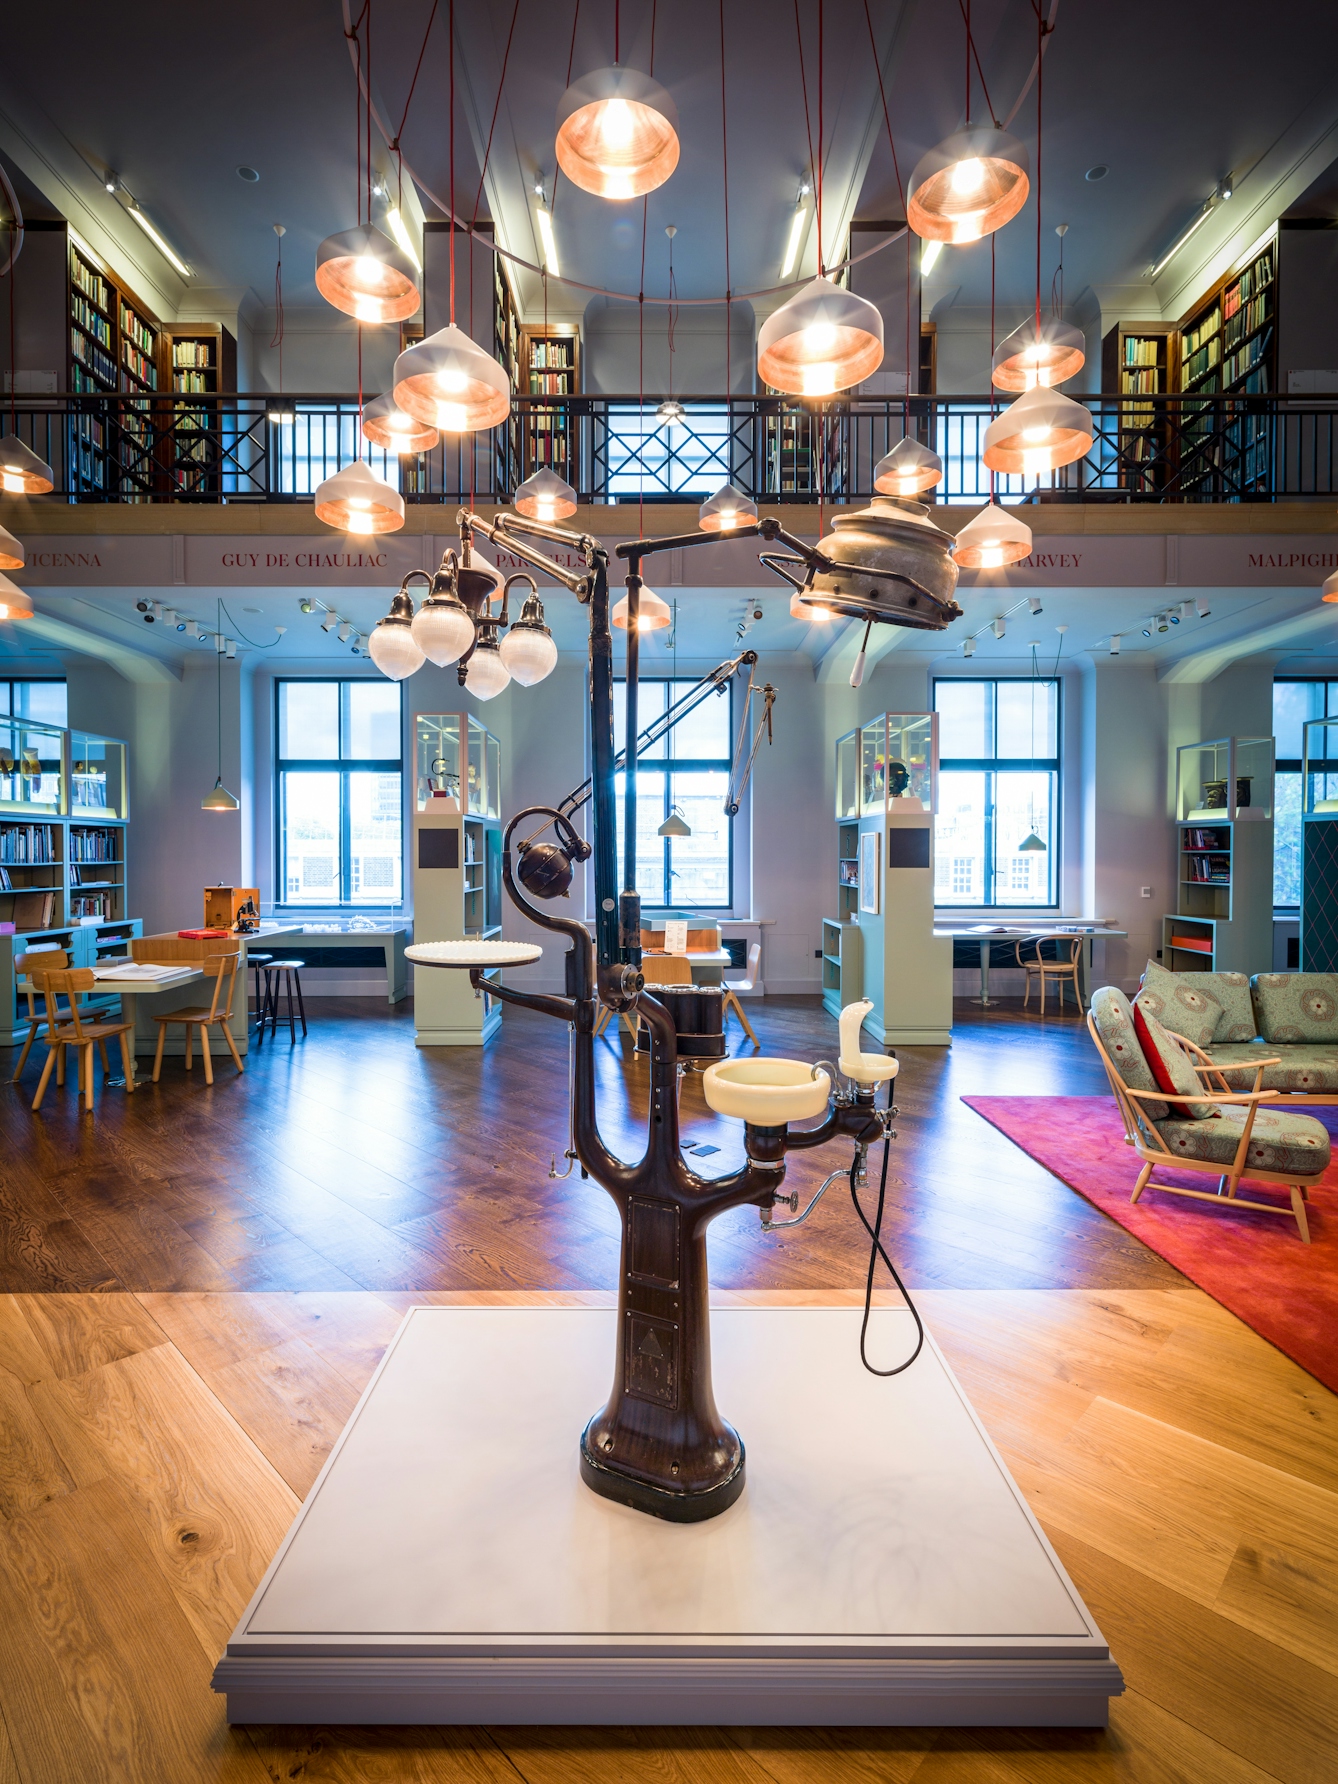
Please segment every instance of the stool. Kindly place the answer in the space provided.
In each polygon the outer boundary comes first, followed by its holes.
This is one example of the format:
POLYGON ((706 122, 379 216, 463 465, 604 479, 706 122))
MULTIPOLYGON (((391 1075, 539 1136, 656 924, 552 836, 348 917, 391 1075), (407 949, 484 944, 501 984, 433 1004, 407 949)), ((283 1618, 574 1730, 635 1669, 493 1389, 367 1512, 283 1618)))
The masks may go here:
POLYGON ((299 959, 271 959, 263 968, 265 979, 265 990, 257 1032, 258 1037, 263 1036, 267 1017, 270 1023, 270 1035, 276 1035, 278 1018, 277 1005, 281 987, 286 987, 287 1010, 291 1042, 296 1040, 296 1020, 300 1020, 303 1036, 308 1033, 299 974, 305 962, 299 959), (297 1015, 295 1020, 293 999, 294 989, 297 996, 297 1015))
POLYGON ((263 1009, 262 967, 272 960, 272 955, 265 953, 255 953, 248 950, 247 959, 247 967, 255 967, 255 993, 257 1009, 258 1023, 263 1009))

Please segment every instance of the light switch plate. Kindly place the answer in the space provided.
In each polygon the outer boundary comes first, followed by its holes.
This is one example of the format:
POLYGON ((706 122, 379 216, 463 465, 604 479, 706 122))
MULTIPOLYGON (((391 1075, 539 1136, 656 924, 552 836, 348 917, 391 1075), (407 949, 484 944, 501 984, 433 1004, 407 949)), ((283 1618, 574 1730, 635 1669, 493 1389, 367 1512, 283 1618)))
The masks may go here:
POLYGON ((1150 886, 1145 886, 1140 889, 1141 898, 1150 899, 1153 895, 1153 888, 1150 886))

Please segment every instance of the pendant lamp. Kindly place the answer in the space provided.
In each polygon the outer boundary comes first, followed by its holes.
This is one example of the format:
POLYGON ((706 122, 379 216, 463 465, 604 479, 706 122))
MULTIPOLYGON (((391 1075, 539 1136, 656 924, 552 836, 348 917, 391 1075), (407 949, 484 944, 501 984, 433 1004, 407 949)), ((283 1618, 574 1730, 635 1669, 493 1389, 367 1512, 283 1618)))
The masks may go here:
POLYGON ((511 680, 510 673, 501 657, 496 631, 494 627, 489 629, 490 634, 480 638, 468 662, 464 684, 466 689, 481 701, 489 700, 502 692, 511 680))
POLYGON ((540 468, 517 487, 513 505, 520 514, 552 523, 576 513, 578 504, 575 489, 546 465, 540 468))
POLYGON ((669 817, 658 827, 657 835, 663 838, 670 837, 682 838, 692 836, 692 831, 679 808, 676 804, 672 809, 669 817))
POLYGON ((510 412, 511 392, 506 370, 452 323, 401 353, 395 361, 392 397, 399 408, 445 433, 466 433, 490 428, 504 421, 510 412))
POLYGON ((1095 430, 1090 411, 1058 391, 1037 384, 1023 394, 985 429, 982 459, 991 470, 1037 476, 1083 458, 1092 448, 1095 430))
POLYGON ((1321 601, 1328 603, 1338 603, 1338 571, 1334 571, 1324 582, 1321 589, 1321 601))
POLYGON ((757 521, 758 509, 754 502, 731 484, 726 484, 699 507, 699 528, 705 532, 728 533, 740 527, 751 525, 757 521))
POLYGON ((5 494, 19 494, 36 495, 50 493, 55 485, 51 466, 41 459, 15 435, 11 434, 0 441, 0 486, 5 494))
POLYGON ((315 517, 326 525, 358 535, 371 535, 398 530, 405 524, 405 505, 402 495, 383 480, 375 476, 365 462, 359 459, 320 483, 315 492, 315 517))
POLYGON ((476 637, 475 621, 470 611, 460 600, 448 577, 439 573, 433 580, 431 592, 412 619, 412 637, 421 655, 442 668, 454 663, 469 650, 476 637))
MULTIPOLYGON (((218 749, 217 776, 214 788, 208 792, 202 801, 202 810, 221 813, 236 813, 240 810, 239 800, 226 789, 222 780, 222 669, 223 657, 221 633, 216 641, 217 681, 217 739, 218 749)), ((221 602, 219 621, 221 627, 221 602)))
POLYGON ((557 111, 556 157, 562 170, 575 185, 592 194, 614 200, 630 199, 654 191, 671 176, 679 160, 678 116, 673 100, 662 86, 637 70, 615 66, 590 73, 567 88, 557 111))
POLYGON ((369 223, 325 238, 317 250, 315 280, 319 293, 337 309, 360 322, 373 325, 405 320, 416 314, 421 300, 414 263, 390 238, 369 223))
POLYGON ((6 576, 0 574, 0 621, 8 620, 27 619, 34 617, 34 610, 29 596, 6 576))
POLYGON ((1030 833, 1018 846, 1018 852, 1047 852, 1047 846, 1033 827, 1030 833))
POLYGON ((387 393, 364 406, 362 413, 362 431, 365 438, 383 449, 400 454, 420 453, 432 450, 440 443, 439 430, 398 408, 391 393, 387 393))
POLYGON ((683 405, 673 398, 667 398, 658 405, 655 415, 656 423, 660 426, 667 426, 681 423, 687 418, 683 405))
POLYGON ((1031 554, 1032 534, 1026 524, 991 500, 957 535, 953 548, 953 556, 959 568, 972 569, 998 568, 1020 561, 1031 554))
POLYGON ((1073 377, 1085 364, 1085 338, 1077 327, 1052 316, 1042 320, 1038 326, 1034 316, 1000 342, 993 355, 992 383, 999 389, 1025 391, 1038 385, 1053 387, 1073 377))
POLYGON ((897 496, 911 496, 934 487, 943 479, 942 459, 938 455, 907 435, 903 437, 893 449, 880 460, 875 468, 874 489, 879 493, 897 496))
POLYGON ((550 631, 545 622, 542 603, 536 592, 526 598, 519 618, 512 623, 501 640, 499 648, 501 659, 513 680, 523 687, 533 686, 547 677, 556 665, 558 653, 550 631))
POLYGON ((768 385, 789 394, 814 397, 830 395, 860 382, 875 371, 883 359, 883 324, 881 314, 873 304, 821 277, 805 287, 764 321, 758 336, 758 374, 768 385))
POLYGON ((26 551, 22 543, 5 528, 0 527, 0 570, 20 569, 24 567, 26 562, 26 551))
MULTIPOLYGON (((640 590, 637 628, 638 634, 667 628, 671 622, 671 609, 663 599, 648 587, 644 586, 640 590)), ((626 631, 629 620, 629 597, 625 594, 612 609, 611 620, 613 625, 626 631)))
POLYGON ((1030 191, 1028 153, 1018 140, 992 124, 966 126, 923 156, 914 170, 907 192, 907 219, 912 230, 924 239, 955 243, 971 242, 993 233, 1020 211, 1030 191))
POLYGON ((819 603, 807 601, 797 589, 790 597, 789 612, 791 617, 811 622, 828 623, 836 616, 830 608, 819 603))
POLYGON ((392 601, 389 613, 373 628, 368 641, 368 652, 378 669, 390 679, 400 682, 421 667, 424 660, 424 653, 414 638, 412 629, 413 603, 405 589, 401 588, 392 601))

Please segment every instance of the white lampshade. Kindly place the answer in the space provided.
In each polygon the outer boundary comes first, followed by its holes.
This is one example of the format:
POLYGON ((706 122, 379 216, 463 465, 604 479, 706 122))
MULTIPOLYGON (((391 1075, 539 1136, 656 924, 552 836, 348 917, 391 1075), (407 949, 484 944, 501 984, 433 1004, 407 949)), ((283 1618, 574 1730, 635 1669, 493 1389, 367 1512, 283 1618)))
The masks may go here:
POLYGON ((578 504, 575 489, 547 466, 540 468, 517 487, 513 505, 520 514, 543 521, 553 522, 576 514, 578 504))
MULTIPOLYGON (((671 624, 672 614, 669 605, 650 588, 643 585, 640 591, 637 626, 638 634, 667 628, 671 624)), ((629 622, 629 597, 625 594, 614 606, 611 616, 613 626, 626 630, 629 622)))
POLYGON ((592 72, 572 84, 564 93, 557 112, 556 157, 561 168, 573 184, 590 193, 613 200, 631 199, 657 189, 671 176, 679 160, 678 113, 667 91, 651 78, 631 68, 613 67, 592 72))
POLYGON ((391 680, 401 681, 422 666, 425 654, 414 638, 412 629, 413 603, 405 590, 401 589, 393 599, 390 611, 372 630, 368 643, 368 653, 378 668, 391 680))
POLYGON ((682 404, 673 398, 666 398, 657 406, 655 418, 658 426, 681 424, 686 418, 686 412, 682 404))
POLYGON ((1037 476, 1082 458, 1092 447, 1095 429, 1090 412, 1062 393, 1039 384, 1026 391, 985 429, 982 455, 984 463, 993 470, 1037 476))
POLYGON ((6 576, 0 573, 0 620, 30 619, 35 615, 29 596, 6 576))
POLYGON ((518 619, 513 622, 501 639, 500 648, 501 659, 513 679, 523 686, 533 686, 545 678, 556 665, 558 653, 550 631, 545 622, 542 604, 536 592, 527 598, 518 619))
POLYGON ((510 410, 511 388, 505 369, 456 326, 449 325, 401 353, 396 360, 393 377, 393 400, 399 408, 445 433, 465 433, 491 428, 505 420, 510 410))
POLYGON ((806 601, 800 591, 796 590, 790 597, 789 612, 791 617, 810 622, 828 623, 835 618, 834 612, 827 606, 806 601))
POLYGON ((422 604, 412 620, 413 640, 424 656, 441 668, 456 662, 473 644, 476 634, 475 622, 470 612, 454 594, 439 595, 434 592, 422 604))
POLYGON ((1042 319, 1038 327, 1035 317, 1030 318, 998 344, 993 356, 992 383, 1000 389, 1026 391, 1038 384, 1053 387, 1076 375, 1085 363, 1085 338, 1078 328, 1053 316, 1042 319))
POLYGON ((489 700, 503 691, 510 681, 511 675, 501 656, 496 637, 480 640, 469 660, 464 684, 467 690, 481 701, 489 700))
POLYGON ((239 812, 239 800, 224 787, 220 775, 216 780, 215 786, 202 801, 202 810, 227 814, 239 812))
POLYGON ((828 396, 862 381, 876 370, 883 358, 883 321, 876 306, 824 278, 815 279, 763 322, 758 338, 758 374, 767 384, 786 393, 812 397, 828 396))
POLYGON ((5 528, 0 527, 0 570, 22 569, 26 562, 26 551, 22 543, 5 528))
POLYGON ((1322 584, 1321 595, 1322 601, 1329 603, 1338 602, 1338 571, 1334 571, 1322 584))
POLYGON ((401 494, 373 473, 364 461, 358 460, 318 484, 315 494, 314 512, 317 519, 330 526, 358 535, 372 535, 397 530, 405 524, 405 504, 401 494))
POLYGON ((405 320, 417 312, 421 300, 415 266, 408 256, 385 234, 370 224, 327 237, 317 250, 315 280, 318 290, 335 308, 365 324, 374 325, 405 320))
POLYGON ((1019 212, 1029 193, 1029 161, 1022 144, 1002 130, 988 124, 970 126, 950 136, 923 157, 914 170, 907 191, 907 219, 912 230, 922 238, 952 243, 970 243, 994 232, 1019 212))
POLYGON ((1029 556, 1032 548, 1031 530, 1012 513, 991 502, 957 534, 952 553, 959 568, 1000 568, 1029 556))
POLYGON ((362 413, 362 431, 366 439, 386 450, 401 454, 419 453, 432 450, 440 443, 440 432, 435 428, 396 406, 392 393, 387 393, 364 405, 362 413))
POLYGON ((54 478, 51 466, 41 459, 15 435, 11 434, 0 440, 0 487, 4 494, 18 494, 37 495, 51 492, 54 486, 54 478))
POLYGON ((731 484, 726 484, 699 507, 699 528, 706 532, 728 533, 742 526, 751 525, 757 521, 758 511, 755 503, 731 484))
POLYGON ((934 487, 943 479, 942 459, 938 455, 909 436, 903 436, 896 446, 880 460, 875 468, 874 487, 878 493, 896 496, 911 496, 934 487))

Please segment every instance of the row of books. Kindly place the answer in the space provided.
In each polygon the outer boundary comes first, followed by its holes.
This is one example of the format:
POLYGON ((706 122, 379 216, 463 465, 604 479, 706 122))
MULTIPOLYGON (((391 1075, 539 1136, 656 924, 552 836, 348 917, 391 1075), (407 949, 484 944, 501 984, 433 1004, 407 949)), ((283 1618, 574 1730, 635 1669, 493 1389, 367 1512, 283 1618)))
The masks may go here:
POLYGON ((54 834, 52 826, 43 824, 7 824, 0 827, 0 862, 12 865, 32 865, 52 863, 57 859, 54 846, 54 834))
POLYGON ((1129 394, 1157 394, 1160 388, 1160 371, 1154 366, 1147 369, 1127 371, 1122 374, 1122 391, 1129 394))
POLYGON ((574 361, 571 343, 566 341, 548 341, 540 340, 531 343, 530 361, 532 369, 542 369, 548 367, 570 370, 574 368, 574 361))
POLYGON ((152 388, 157 388, 157 379, 156 368, 151 360, 128 341, 123 344, 123 360, 127 369, 136 379, 152 388))
POLYGON ((115 389, 117 381, 117 368, 111 356, 77 328, 71 327, 71 345, 73 357, 98 379, 115 389))
POLYGON ((189 393, 208 393, 213 372, 191 371, 175 371, 173 377, 173 388, 177 391, 189 393))
POLYGON ((1182 369, 1182 381, 1186 386, 1196 381, 1208 371, 1216 367, 1221 359, 1221 337, 1215 334, 1204 346, 1198 349, 1184 361, 1182 369))
POLYGON ((1223 292, 1222 309, 1224 319, 1232 317, 1240 305, 1247 302, 1272 282, 1273 266, 1271 253, 1265 253, 1248 269, 1243 273, 1235 285, 1223 292))
POLYGON ((1238 310, 1227 323, 1223 331, 1223 350, 1229 352, 1239 343, 1262 326, 1269 318, 1271 306, 1269 293, 1265 290, 1238 310))
POLYGON ((130 307, 122 304, 120 314, 122 330, 145 354, 152 354, 156 346, 156 334, 130 307))
POLYGON ((110 311, 111 306, 110 290, 105 279, 75 254, 72 258, 71 281, 94 303, 104 310, 110 311))
POLYGON ((69 858, 71 862, 113 862, 119 859, 116 831, 104 829, 72 827, 69 840, 69 858))
POLYGON ((111 324, 107 318, 99 313, 89 302, 80 295, 72 295, 71 301, 73 321, 105 346, 113 346, 113 334, 111 324))
POLYGON ((174 343, 173 352, 173 366, 198 367, 209 367, 213 365, 213 343, 209 341, 179 341, 174 343))
POLYGON ((91 917, 109 919, 111 915, 111 892, 103 891, 70 897, 70 919, 79 919, 91 917))
POLYGON ((1254 336, 1241 348, 1224 361, 1222 372, 1223 387, 1228 387, 1259 364, 1267 350, 1273 330, 1269 327, 1261 334, 1254 336))
POLYGON ((1144 337, 1126 336, 1124 344, 1124 365, 1129 366, 1156 366, 1159 362, 1159 351, 1163 343, 1161 339, 1144 337))
POLYGON ((1182 837, 1182 850, 1187 851, 1216 850, 1221 851, 1229 849, 1230 843, 1230 831, 1225 828, 1191 828, 1184 829, 1182 837))
POLYGON ((1221 325, 1221 311, 1220 306, 1215 305, 1208 315, 1194 327, 1183 332, 1181 340, 1181 353, 1182 361, 1186 360, 1217 332, 1221 325))
POLYGON ((544 395, 561 396, 573 394, 570 387, 571 372, 564 373, 558 372, 532 372, 529 381, 531 395, 544 395))
POLYGON ((1231 876, 1231 860, 1229 854, 1203 854, 1190 854, 1185 861, 1186 871, 1185 878, 1190 882, 1208 884, 1229 884, 1231 876))

